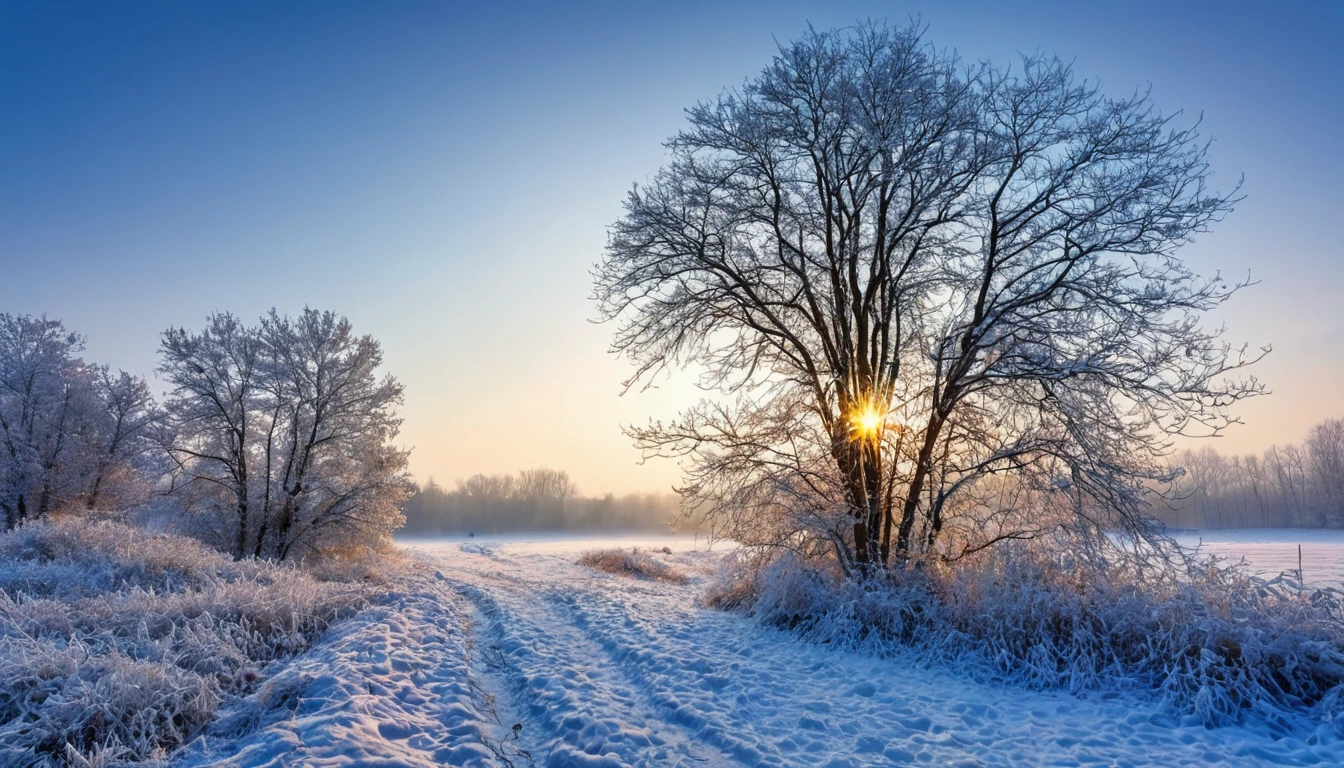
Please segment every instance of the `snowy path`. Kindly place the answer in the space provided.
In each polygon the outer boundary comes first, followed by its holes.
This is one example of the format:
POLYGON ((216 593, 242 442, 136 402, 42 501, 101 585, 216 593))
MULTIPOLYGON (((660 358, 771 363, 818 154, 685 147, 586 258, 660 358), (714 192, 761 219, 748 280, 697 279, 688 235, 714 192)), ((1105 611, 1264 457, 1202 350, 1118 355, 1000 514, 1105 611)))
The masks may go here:
MULTIPOLYGON (((449 584, 475 605, 475 673, 494 696, 502 721, 522 724, 519 745, 545 766, 695 765, 838 766, 906 764, 961 765, 1344 765, 1344 744, 1309 744, 1306 737, 1275 740, 1256 729, 1183 726, 1151 705, 1126 699, 1099 700, 982 686, 947 670, 921 668, 813 647, 743 618, 697 607, 702 578, 680 585, 609 576, 574 564, 575 556, 595 543, 456 543, 416 545, 433 556, 449 584)), ((687 572, 703 576, 717 555, 686 551, 663 558, 687 572)))
POLYGON ((173 757, 174 768, 301 768, 335 767, 434 768, 444 765, 489 768, 508 764, 499 757, 513 754, 506 731, 495 719, 487 696, 477 687, 468 667, 470 640, 461 612, 470 608, 431 573, 418 573, 395 593, 353 618, 333 626, 312 649, 287 663, 251 696, 233 703, 202 737, 173 757))

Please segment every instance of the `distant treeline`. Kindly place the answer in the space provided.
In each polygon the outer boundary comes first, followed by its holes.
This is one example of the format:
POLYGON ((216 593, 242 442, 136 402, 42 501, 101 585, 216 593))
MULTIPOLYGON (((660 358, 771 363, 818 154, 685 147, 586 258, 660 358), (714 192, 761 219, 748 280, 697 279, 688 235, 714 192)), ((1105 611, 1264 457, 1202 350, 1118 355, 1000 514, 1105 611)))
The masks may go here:
POLYGON ((482 533, 529 530, 595 529, 667 529, 678 513, 678 500, 675 495, 635 494, 616 497, 612 493, 596 499, 582 496, 566 472, 540 468, 521 471, 516 475, 476 475, 458 481, 453 489, 446 489, 430 479, 407 500, 403 508, 406 522, 400 533, 407 535, 482 533))
POLYGON ((1159 517, 1172 526, 1186 528, 1302 527, 1307 528, 1344 528, 1344 418, 1318 423, 1301 444, 1271 447, 1259 456, 1253 454, 1226 456, 1209 447, 1180 453, 1175 462, 1187 472, 1177 484, 1175 497, 1168 502, 1169 509, 1159 509, 1159 517))

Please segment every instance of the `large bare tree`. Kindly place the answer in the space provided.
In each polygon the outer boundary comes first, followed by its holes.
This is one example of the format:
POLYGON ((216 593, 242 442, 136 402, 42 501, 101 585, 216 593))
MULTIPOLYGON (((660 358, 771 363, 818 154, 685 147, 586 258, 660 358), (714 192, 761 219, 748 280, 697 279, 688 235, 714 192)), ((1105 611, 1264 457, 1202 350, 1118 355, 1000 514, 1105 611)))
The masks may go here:
POLYGON ((1144 492, 1171 475, 1158 459, 1172 433, 1217 432, 1229 422, 1226 406, 1260 389, 1254 380, 1230 381, 1228 371, 1250 361, 1198 320, 1241 286, 1194 275, 1176 255, 1179 248, 1231 210, 1236 193, 1211 191, 1207 144, 1190 122, 1157 112, 1145 93, 1111 98, 1052 55, 1025 56, 1011 68, 968 64, 925 43, 920 28, 864 24, 848 31, 811 32, 782 49, 760 76, 688 111, 689 126, 668 142, 671 160, 650 182, 631 191, 594 278, 601 317, 615 322, 614 348, 636 364, 629 386, 645 384, 668 366, 696 366, 706 388, 718 392, 675 422, 631 430, 645 452, 685 458, 689 509, 710 510, 727 534, 752 542, 826 548, 854 573, 929 551, 953 558, 1000 540, 1032 536, 1054 525, 1081 522, 1096 529, 1142 526, 1144 492))

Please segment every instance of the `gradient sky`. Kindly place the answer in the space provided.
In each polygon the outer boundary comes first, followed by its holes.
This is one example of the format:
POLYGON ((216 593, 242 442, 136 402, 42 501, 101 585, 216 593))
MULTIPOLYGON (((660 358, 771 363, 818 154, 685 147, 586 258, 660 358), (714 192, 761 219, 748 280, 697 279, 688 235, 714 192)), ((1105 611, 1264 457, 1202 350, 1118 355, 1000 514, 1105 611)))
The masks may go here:
POLYGON ((388 368, 407 386, 404 433, 416 475, 442 480, 544 464, 569 470, 585 492, 665 490, 678 476, 671 462, 640 466, 619 425, 672 415, 695 395, 679 378, 651 393, 617 396, 628 366, 605 353, 610 328, 590 324, 589 273, 629 186, 652 175, 664 158, 661 142, 683 124, 683 109, 753 75, 767 64, 778 40, 867 18, 923 17, 932 41, 973 58, 1005 61, 1020 51, 1053 50, 1118 93, 1151 83, 1159 107, 1204 114, 1218 177, 1225 187, 1245 173, 1247 199, 1227 221, 1186 252, 1195 268, 1261 279, 1220 314, 1231 339, 1276 347, 1256 371, 1276 393, 1240 408, 1246 424, 1214 444, 1230 452, 1298 440, 1320 418, 1344 416, 1344 197, 1342 15, 1340 3, 843 2, 610 4, 286 3, 68 3, 0 2, 0 311, 49 314, 88 336, 87 358, 148 375, 154 367, 158 333, 170 325, 197 327, 211 310, 256 317, 272 306, 293 313, 306 305, 339 311, 384 343, 388 368))

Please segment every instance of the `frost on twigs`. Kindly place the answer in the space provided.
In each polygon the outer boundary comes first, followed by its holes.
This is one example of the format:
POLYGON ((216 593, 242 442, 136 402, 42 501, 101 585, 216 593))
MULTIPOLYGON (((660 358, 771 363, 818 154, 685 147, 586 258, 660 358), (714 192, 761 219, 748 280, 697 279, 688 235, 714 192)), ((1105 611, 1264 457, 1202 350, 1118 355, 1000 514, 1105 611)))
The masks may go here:
POLYGON ((1159 575, 1119 558, 1102 561, 1026 543, 1013 543, 957 563, 925 562, 870 580, 849 580, 831 560, 802 558, 792 553, 751 559, 739 553, 727 559, 703 600, 708 606, 748 611, 766 623, 793 629, 814 642, 956 666, 985 681, 1076 693, 1125 691, 1157 697, 1176 715, 1211 726, 1236 723, 1252 716, 1283 732, 1304 724, 1344 732, 1344 593, 1332 588, 1308 593, 1281 578, 1265 581, 1205 560, 1190 560, 1159 575))
POLYGON ((265 676, 269 663, 304 650, 329 624, 361 609, 371 594, 360 571, 349 564, 331 563, 326 581, 295 568, 255 561, 236 561, 188 538, 153 535, 118 523, 70 520, 31 524, 0 536, 0 765, 107 765, 161 758, 198 735, 224 699, 252 691, 265 676))
POLYGON ((577 563, 582 565, 613 574, 677 583, 686 583, 687 575, 655 558, 647 551, 635 547, 628 551, 622 548, 615 548, 589 551, 582 554, 577 563))

